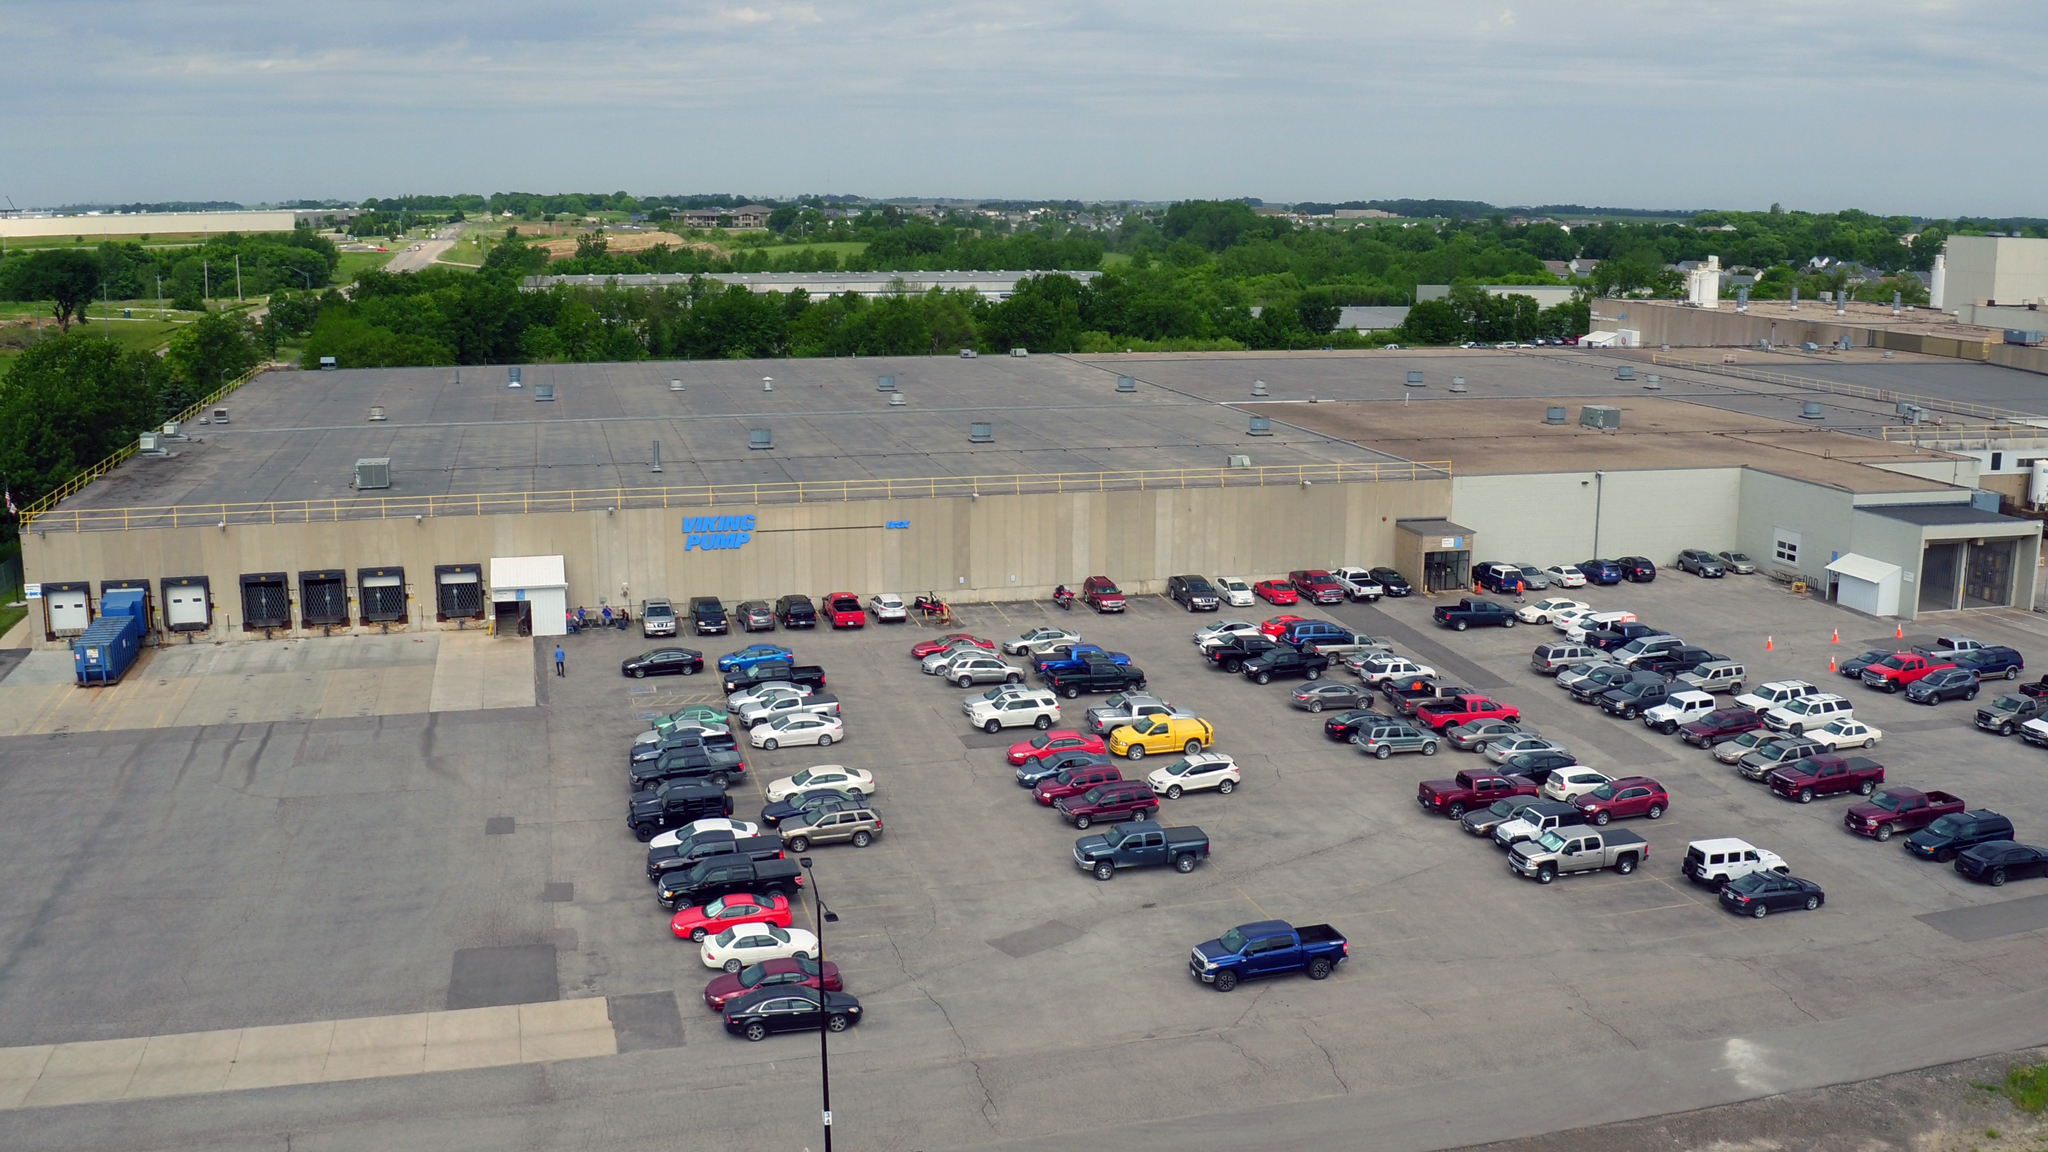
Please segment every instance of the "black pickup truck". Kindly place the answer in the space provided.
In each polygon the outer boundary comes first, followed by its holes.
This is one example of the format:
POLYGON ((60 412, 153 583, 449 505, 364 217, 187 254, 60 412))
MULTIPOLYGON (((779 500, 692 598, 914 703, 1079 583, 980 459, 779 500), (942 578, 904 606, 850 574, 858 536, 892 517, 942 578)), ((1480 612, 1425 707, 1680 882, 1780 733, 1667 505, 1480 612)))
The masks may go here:
POLYGON ((1300 677, 1312 680, 1320 678, 1329 667, 1330 656, 1303 652, 1282 646, 1243 662, 1240 671, 1247 678, 1261 684, 1269 683, 1274 678, 1300 677))
POLYGON ((722 789, 745 774, 745 766, 738 749, 723 749, 694 747, 674 749, 653 760, 636 763, 629 770, 631 787, 638 793, 654 789, 667 782, 676 781, 700 782, 722 789))
POLYGON ((730 732, 709 732, 699 729, 675 729, 653 741, 636 740, 629 748, 629 768, 660 759, 674 752, 696 750, 707 753, 724 752, 731 753, 736 760, 738 753, 737 738, 730 732))
POLYGON ((1085 693, 1109 693, 1145 688, 1146 674, 1137 667, 1104 659, 1087 658, 1078 668, 1070 667, 1051 671, 1046 678, 1047 685, 1054 691, 1070 699, 1085 693))
POLYGON ((777 681, 808 685, 814 689, 822 689, 826 683, 825 671, 818 665, 793 665, 785 661, 755 663, 745 668, 734 669, 724 674, 724 690, 728 695, 753 686, 777 681))
POLYGON ((1233 674, 1239 672, 1246 661, 1263 655, 1281 647, 1277 642, 1263 636, 1241 636, 1207 649, 1203 652, 1214 666, 1233 674))
POLYGON ((1434 609, 1433 618, 1438 625, 1462 631, 1473 625, 1506 627, 1513 627, 1517 621, 1514 613, 1504 605, 1488 600, 1468 597, 1460 600, 1457 605, 1443 605, 1434 609))
POLYGON ((638 793, 629 801, 628 826, 643 844, 667 828, 680 826, 705 817, 731 816, 734 803, 722 787, 689 781, 676 781, 663 784, 650 792, 638 793))
POLYGON ((1473 689, 1425 679, 1405 687, 1394 687, 1386 690, 1386 698, 1398 715, 1405 717, 1414 717, 1420 707, 1445 704, 1468 695, 1476 695, 1473 689))
POLYGON ((1102 833, 1078 838, 1072 852, 1078 868, 1093 873, 1099 881, 1109 881, 1119 868, 1170 864, 1182 873, 1192 872, 1198 863, 1210 854, 1210 842, 1206 833, 1197 827, 1164 828, 1154 820, 1118 823, 1102 833))
POLYGON ((719 897, 735 893, 745 893, 753 895, 793 897, 801 884, 801 870, 797 861, 782 858, 757 861, 742 854, 707 857, 686 868, 670 872, 663 876, 656 887, 658 899, 663 908, 671 910, 702 904, 719 897))
POLYGON ((700 831, 679 844, 649 848, 646 869, 650 882, 658 882, 665 873, 694 865, 698 861, 720 855, 742 855, 759 862, 783 858, 783 844, 779 836, 759 836, 738 838, 729 830, 700 831))

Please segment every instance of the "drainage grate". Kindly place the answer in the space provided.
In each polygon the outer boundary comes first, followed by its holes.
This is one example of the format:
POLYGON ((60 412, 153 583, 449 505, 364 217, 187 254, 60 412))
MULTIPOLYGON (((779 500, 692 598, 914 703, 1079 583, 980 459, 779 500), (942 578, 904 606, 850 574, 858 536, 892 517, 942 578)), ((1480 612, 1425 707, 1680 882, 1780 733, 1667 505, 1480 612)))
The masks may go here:
POLYGON ((506 835, 513 834, 515 830, 515 818, 507 816, 486 818, 485 835, 506 835))
POLYGON ((550 882, 545 884, 541 898, 542 902, 561 903, 573 902, 574 896, 574 886, 572 882, 550 882))

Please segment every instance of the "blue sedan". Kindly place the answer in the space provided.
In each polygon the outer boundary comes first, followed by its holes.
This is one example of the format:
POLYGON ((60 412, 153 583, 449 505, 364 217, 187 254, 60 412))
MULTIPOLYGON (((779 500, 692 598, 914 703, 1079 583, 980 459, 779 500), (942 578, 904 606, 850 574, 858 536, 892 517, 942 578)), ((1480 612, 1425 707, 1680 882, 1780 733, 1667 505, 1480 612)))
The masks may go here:
POLYGON ((757 643, 718 657, 717 666, 720 672, 727 672, 749 668, 758 663, 781 661, 793 661, 793 650, 783 646, 767 643, 757 643))

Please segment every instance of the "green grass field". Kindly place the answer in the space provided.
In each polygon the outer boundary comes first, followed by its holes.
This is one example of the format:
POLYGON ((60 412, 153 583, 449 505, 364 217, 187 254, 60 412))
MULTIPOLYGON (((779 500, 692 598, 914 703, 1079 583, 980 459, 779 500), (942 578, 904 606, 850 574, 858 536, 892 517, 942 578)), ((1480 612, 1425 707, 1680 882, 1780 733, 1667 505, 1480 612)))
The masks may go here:
POLYGON ((4 637, 17 624, 27 615, 28 607, 8 607, 0 604, 0 637, 4 637))
POLYGON ((380 268, 395 256, 394 252, 341 252, 339 263, 332 277, 332 282, 338 285, 352 282, 356 275, 365 269, 380 268))

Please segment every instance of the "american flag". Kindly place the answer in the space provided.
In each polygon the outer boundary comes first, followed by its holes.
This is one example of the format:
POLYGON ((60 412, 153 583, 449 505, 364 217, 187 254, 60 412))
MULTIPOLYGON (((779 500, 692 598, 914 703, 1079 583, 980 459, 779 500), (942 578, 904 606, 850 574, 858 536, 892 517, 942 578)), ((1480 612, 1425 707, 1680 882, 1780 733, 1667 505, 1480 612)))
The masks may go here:
POLYGON ((4 500, 7 513, 11 516, 17 515, 17 510, 11 498, 11 489, 0 489, 0 494, 4 494, 4 500))

